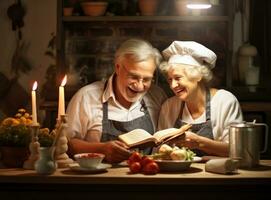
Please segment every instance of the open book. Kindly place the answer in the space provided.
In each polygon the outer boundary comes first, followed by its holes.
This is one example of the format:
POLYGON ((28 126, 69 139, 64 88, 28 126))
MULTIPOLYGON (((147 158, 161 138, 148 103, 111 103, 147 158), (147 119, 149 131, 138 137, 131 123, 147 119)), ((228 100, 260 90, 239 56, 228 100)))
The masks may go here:
POLYGON ((146 131, 142 129, 136 129, 124 134, 120 135, 119 134, 119 139, 124 142, 127 146, 132 147, 150 147, 157 146, 161 144, 169 141, 180 136, 192 126, 190 124, 186 124, 180 128, 170 128, 158 131, 152 135, 146 131))

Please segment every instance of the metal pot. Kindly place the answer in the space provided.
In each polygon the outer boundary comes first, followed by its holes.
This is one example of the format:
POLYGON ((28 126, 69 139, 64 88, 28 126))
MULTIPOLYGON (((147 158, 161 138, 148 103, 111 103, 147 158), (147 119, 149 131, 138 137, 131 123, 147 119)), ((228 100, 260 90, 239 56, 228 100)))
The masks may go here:
POLYGON ((241 123, 233 124, 230 126, 229 133, 229 143, 230 147, 229 156, 230 158, 235 160, 239 160, 239 167, 242 168, 251 168, 256 166, 259 165, 260 155, 260 153, 264 153, 267 149, 268 135, 268 127, 266 124, 262 123, 252 123, 245 122, 241 123), (260 145, 262 134, 262 126, 266 127, 265 128, 264 143, 264 147, 261 151, 260 149, 260 145))

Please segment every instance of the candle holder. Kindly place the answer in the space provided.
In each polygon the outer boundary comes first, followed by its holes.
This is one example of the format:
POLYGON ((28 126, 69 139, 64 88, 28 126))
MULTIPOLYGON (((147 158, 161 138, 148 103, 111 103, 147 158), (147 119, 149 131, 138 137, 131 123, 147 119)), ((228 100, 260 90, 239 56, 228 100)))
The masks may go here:
POLYGON ((38 141, 38 135, 39 129, 40 127, 38 123, 37 123, 30 125, 31 131, 31 137, 32 137, 31 141, 29 145, 30 155, 28 159, 24 162, 23 167, 25 169, 35 169, 34 164, 35 166, 35 162, 39 159, 39 153, 40 143, 38 141))
POLYGON ((56 134, 55 139, 53 145, 54 147, 55 145, 55 160, 57 163, 58 168, 64 168, 68 167, 68 165, 74 162, 72 159, 70 159, 66 152, 67 152, 68 148, 68 144, 67 146, 68 141, 66 136, 68 131, 67 116, 68 115, 61 115, 59 120, 58 118, 57 120, 56 129, 55 128, 56 134))

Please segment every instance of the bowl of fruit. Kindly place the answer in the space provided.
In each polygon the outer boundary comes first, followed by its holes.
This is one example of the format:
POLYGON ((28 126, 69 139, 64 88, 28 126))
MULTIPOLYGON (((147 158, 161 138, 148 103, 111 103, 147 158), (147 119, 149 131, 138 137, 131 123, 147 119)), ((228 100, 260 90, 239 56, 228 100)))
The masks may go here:
POLYGON ((174 172, 188 170, 193 162, 197 162, 201 161, 201 158, 196 156, 196 154, 192 151, 184 147, 180 148, 176 146, 172 147, 166 144, 164 144, 159 148, 158 152, 150 156, 155 160, 155 161, 158 165, 161 171, 174 172))

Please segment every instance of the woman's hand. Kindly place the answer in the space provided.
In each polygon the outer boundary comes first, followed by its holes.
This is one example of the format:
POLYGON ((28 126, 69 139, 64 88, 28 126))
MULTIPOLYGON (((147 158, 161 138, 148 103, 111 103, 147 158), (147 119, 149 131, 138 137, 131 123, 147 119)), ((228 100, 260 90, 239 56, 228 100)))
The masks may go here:
POLYGON ((122 161, 128 159, 131 153, 128 149, 128 147, 123 143, 121 141, 115 140, 116 141, 111 141, 104 143, 103 153, 105 154, 105 160, 110 163, 117 163, 122 161))
POLYGON ((170 141, 170 144, 174 144, 180 147, 186 147, 190 149, 199 149, 200 145, 200 137, 202 137, 190 131, 186 131, 184 135, 182 137, 178 138, 175 140, 170 141))
POLYGON ((190 131, 186 131, 185 134, 185 138, 184 136, 183 140, 180 140, 180 145, 177 146, 182 146, 186 147, 190 149, 199 149, 200 145, 200 137, 202 137, 190 131))

